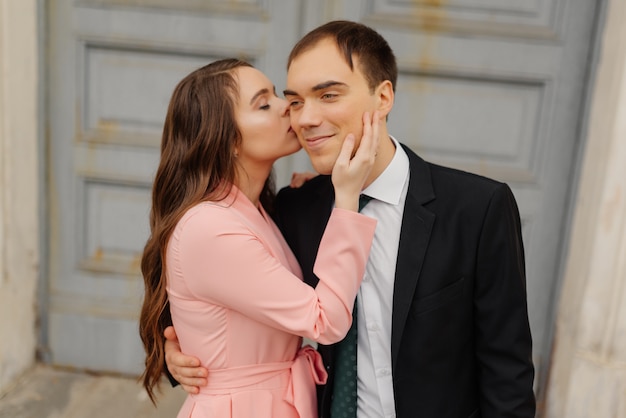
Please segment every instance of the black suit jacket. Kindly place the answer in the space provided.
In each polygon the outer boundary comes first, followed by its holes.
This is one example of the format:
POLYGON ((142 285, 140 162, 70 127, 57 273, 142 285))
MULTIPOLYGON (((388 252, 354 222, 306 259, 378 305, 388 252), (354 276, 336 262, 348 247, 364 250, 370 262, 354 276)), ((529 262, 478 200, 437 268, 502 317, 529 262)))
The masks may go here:
MULTIPOLYGON (((518 207, 508 185, 483 177, 427 163, 404 146, 410 161, 410 179, 403 216, 394 287, 391 350, 397 418, 496 417, 533 417, 535 412, 533 387, 534 370, 531 357, 531 339, 527 311, 524 256, 518 207)), ((318 281, 313 270, 317 249, 333 206, 334 193, 329 176, 318 176, 299 189, 284 188, 277 196, 276 221, 300 263, 307 283, 314 287, 318 281)), ((320 417, 328 417, 333 383, 334 345, 319 347, 329 374, 329 382, 318 390, 320 417)))

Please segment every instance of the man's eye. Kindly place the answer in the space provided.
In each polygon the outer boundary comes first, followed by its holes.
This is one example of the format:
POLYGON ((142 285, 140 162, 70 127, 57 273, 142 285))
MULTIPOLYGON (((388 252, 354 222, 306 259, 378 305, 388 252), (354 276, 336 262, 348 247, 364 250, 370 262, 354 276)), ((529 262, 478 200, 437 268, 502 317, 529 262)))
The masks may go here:
POLYGON ((259 107, 261 108, 259 109, 264 110, 268 110, 270 109, 270 105, 269 104, 267 104, 259 107))
POLYGON ((325 99, 332 99, 336 97, 338 95, 331 93, 326 93, 322 95, 322 98, 325 99))
POLYGON ((301 102, 299 101, 291 101, 289 104, 290 107, 293 107, 301 105, 301 102))

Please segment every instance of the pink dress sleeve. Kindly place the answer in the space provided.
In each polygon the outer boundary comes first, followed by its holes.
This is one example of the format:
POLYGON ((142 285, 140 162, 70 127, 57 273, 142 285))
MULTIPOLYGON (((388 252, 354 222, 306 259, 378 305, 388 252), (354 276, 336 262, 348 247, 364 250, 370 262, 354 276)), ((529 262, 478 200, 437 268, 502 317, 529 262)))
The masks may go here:
POLYGON ((183 279, 189 291, 196 298, 234 310, 270 326, 326 344, 337 342, 346 335, 352 320, 352 307, 363 276, 376 224, 375 220, 354 212, 338 209, 333 210, 321 242, 314 269, 320 280, 315 289, 307 285, 274 257, 262 237, 258 236, 227 208, 206 206, 190 215, 183 218, 177 227, 170 242, 176 275, 183 279))

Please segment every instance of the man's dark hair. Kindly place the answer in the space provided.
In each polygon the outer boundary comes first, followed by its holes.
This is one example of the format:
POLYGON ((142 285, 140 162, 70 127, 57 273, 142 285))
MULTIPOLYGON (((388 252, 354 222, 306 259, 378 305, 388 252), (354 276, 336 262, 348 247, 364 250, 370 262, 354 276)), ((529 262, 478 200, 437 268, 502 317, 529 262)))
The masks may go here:
POLYGON ((324 39, 333 39, 351 69, 354 70, 353 55, 358 58, 359 68, 364 75, 372 92, 382 81, 390 80, 395 93, 398 71, 395 56, 387 41, 377 32, 373 29, 360 23, 342 20, 329 22, 309 32, 296 44, 289 55, 287 69, 291 65, 292 61, 324 39))

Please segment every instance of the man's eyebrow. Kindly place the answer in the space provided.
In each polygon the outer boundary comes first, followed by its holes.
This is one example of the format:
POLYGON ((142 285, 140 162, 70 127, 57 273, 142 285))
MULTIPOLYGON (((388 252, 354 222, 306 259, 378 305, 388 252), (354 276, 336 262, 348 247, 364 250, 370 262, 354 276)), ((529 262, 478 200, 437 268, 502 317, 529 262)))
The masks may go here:
POLYGON ((317 91, 332 87, 338 86, 347 87, 347 84, 342 82, 331 80, 325 82, 317 84, 318 85, 313 86, 312 91, 317 91))
POLYGON ((255 93, 253 97, 251 98, 250 103, 252 105, 256 99, 260 96, 264 94, 268 94, 270 89, 264 88, 255 93))
MULTIPOLYGON (((311 90, 313 92, 326 89, 327 88, 336 86, 347 87, 347 84, 342 82, 331 80, 330 80, 318 84, 312 87, 311 90)), ((288 89, 283 91, 283 95, 288 96, 296 96, 299 94, 294 91, 288 89)))

